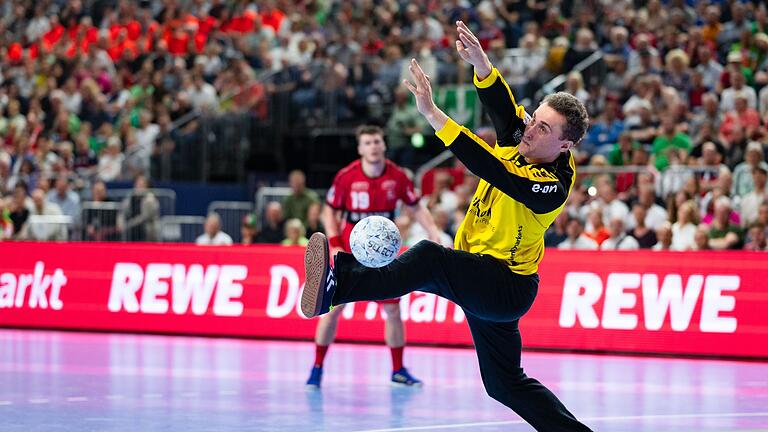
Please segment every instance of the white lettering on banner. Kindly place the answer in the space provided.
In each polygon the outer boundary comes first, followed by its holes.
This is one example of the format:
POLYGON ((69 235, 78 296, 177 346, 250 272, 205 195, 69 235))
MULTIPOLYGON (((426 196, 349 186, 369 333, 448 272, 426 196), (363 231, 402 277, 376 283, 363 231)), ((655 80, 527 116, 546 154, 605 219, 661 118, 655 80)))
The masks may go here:
POLYGON ((216 265, 211 265, 204 267, 199 264, 190 265, 188 271, 182 264, 175 264, 173 267, 172 283, 174 287, 174 295, 172 301, 172 307, 175 314, 182 314, 187 313, 191 301, 192 307, 192 313, 196 315, 203 315, 207 309, 220 273, 220 266, 216 265))
POLYGON ((593 306, 599 301, 602 291, 602 283, 598 275, 592 273, 568 272, 565 278, 559 321, 560 326, 567 328, 574 326, 578 317, 582 327, 587 328, 597 328, 599 324, 599 320, 593 306), (583 288, 584 292, 580 293, 583 288))
POLYGON ((169 284, 166 280, 172 276, 172 268, 171 264, 159 263, 153 263, 148 265, 145 272, 144 283, 141 298, 141 313, 147 313, 162 314, 167 313, 169 306, 168 301, 164 298, 159 297, 168 295, 169 284))
POLYGON ((583 272, 569 272, 565 276, 559 321, 560 326, 566 328, 575 327, 577 320, 582 328, 596 328, 600 325, 607 329, 637 329, 639 315, 629 310, 636 307, 638 291, 642 297, 644 326, 647 330, 660 331, 669 310, 671 328, 675 331, 688 331, 697 302, 704 287, 699 327, 702 332, 733 333, 737 327, 737 317, 721 317, 720 312, 729 312, 735 310, 735 296, 723 295, 723 291, 736 291, 740 285, 740 277, 735 275, 690 275, 684 291, 682 277, 676 274, 666 275, 659 290, 658 274, 612 273, 608 275, 601 317, 598 317, 595 307, 603 295, 603 282, 598 274, 583 272))
POLYGON ((108 309, 112 312, 124 311, 131 313, 139 312, 160 314, 169 312, 169 294, 172 313, 183 314, 188 313, 190 302, 194 314, 201 315, 208 311, 213 296, 213 314, 220 316, 241 316, 243 311, 243 303, 237 300, 242 296, 243 286, 239 282, 247 278, 247 267, 242 265, 215 265, 203 266, 199 264, 191 264, 188 269, 183 264, 151 263, 146 266, 146 270, 136 263, 123 263, 116 263, 113 272, 108 303, 108 309))
MULTIPOLYGON (((300 291, 298 274, 292 267, 285 265, 275 265, 270 268, 270 285, 268 295, 266 310, 266 315, 271 318, 282 318, 287 316, 300 305, 298 294, 300 291), (284 301, 280 302, 282 295, 283 280, 287 281, 287 289, 284 301)), ((297 315, 302 316, 297 310, 297 315)))
POLYGON ((723 312, 733 311, 735 307, 735 298, 730 295, 723 295, 722 290, 733 291, 738 289, 740 285, 740 277, 736 275, 711 275, 706 278, 703 303, 701 315, 700 330, 704 332, 732 333, 736 331, 737 325, 737 321, 735 317, 720 317, 718 313, 723 312))
POLYGON ((622 309, 630 309, 634 307, 636 303, 636 294, 624 291, 637 288, 640 286, 640 274, 611 273, 608 277, 605 296, 605 300, 603 308, 602 323, 603 328, 610 329, 621 329, 625 330, 634 329, 637 325, 637 316, 633 314, 622 313, 622 309))
POLYGON ((62 269, 56 268, 52 274, 45 274, 45 264, 39 260, 35 265, 33 272, 28 274, 0 273, 0 308, 23 308, 27 299, 27 306, 32 309, 47 309, 60 310, 64 307, 60 296, 62 287, 66 285, 68 280, 62 269))
POLYGON ((704 279, 702 275, 691 275, 688 279, 684 294, 682 290, 682 280, 680 275, 672 274, 666 276, 660 291, 658 287, 658 276, 654 274, 645 274, 642 278, 642 285, 643 301, 645 316, 645 327, 649 330, 659 330, 663 326, 667 310, 669 310, 671 328, 675 331, 683 331, 687 329, 698 299, 704 279))
MULTIPOLYGON (((293 312, 296 316, 303 317, 300 311, 300 294, 303 289, 300 285, 299 274, 293 267, 281 264, 270 267, 270 281, 266 307, 266 316, 277 319, 288 317, 293 312)), ((449 301, 433 294, 421 293, 412 293, 401 297, 400 309, 403 321, 412 321, 417 323, 444 322, 447 318, 449 301)), ((362 314, 364 319, 370 321, 379 318, 384 320, 385 314, 376 302, 367 302, 362 314)), ((343 319, 352 319, 355 315, 355 303, 346 305, 342 313, 343 319)), ((454 306, 453 323, 460 323, 465 320, 465 316, 461 308, 454 306)), ((176 295, 176 287, 173 294, 176 295)))

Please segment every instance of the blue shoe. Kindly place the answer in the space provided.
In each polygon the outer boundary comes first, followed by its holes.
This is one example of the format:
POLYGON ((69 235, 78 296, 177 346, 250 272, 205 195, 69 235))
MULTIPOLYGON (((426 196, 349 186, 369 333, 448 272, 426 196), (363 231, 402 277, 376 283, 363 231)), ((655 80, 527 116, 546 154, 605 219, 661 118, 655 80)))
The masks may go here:
POLYGON ((416 387, 420 387, 424 384, 420 380, 412 376, 404 366, 402 368, 392 373, 391 382, 393 386, 416 387))
POLYGON ((322 366, 314 366, 311 371, 310 376, 306 383, 306 386, 311 389, 319 389, 321 385, 322 375, 322 370, 323 372, 322 366))
POLYGON ((329 246, 326 236, 322 233, 314 233, 309 240, 305 252, 305 284, 301 300, 301 310, 305 317, 310 318, 327 313, 332 309, 331 302, 337 286, 334 272, 330 265, 329 246))

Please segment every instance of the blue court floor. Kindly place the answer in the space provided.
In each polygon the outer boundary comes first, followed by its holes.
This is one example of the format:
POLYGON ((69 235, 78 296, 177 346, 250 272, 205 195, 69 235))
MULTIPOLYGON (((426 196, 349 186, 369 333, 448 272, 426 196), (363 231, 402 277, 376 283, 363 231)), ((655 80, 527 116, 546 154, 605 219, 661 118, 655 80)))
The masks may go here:
MULTIPOLYGON (((283 431, 298 432, 321 431, 468 431, 477 432, 533 430, 509 410, 484 395, 472 349, 406 348, 406 366, 426 383, 422 389, 393 388, 389 384, 390 357, 384 346, 334 345, 328 355, 323 391, 308 391, 303 387, 315 352, 311 343, 132 335, 0 330, 0 432, 63 431, 283 431)), ((768 431, 768 363, 532 353, 527 351, 522 355, 527 373, 549 386, 576 415, 597 431, 717 431, 768 431)))

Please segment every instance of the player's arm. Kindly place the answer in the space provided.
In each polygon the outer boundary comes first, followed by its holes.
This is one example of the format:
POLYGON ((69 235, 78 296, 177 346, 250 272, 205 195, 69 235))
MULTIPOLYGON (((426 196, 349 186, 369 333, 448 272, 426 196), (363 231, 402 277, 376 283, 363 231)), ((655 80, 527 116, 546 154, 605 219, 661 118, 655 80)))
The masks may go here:
POLYGON ((550 212, 558 208, 566 201, 569 188, 573 181, 573 174, 575 170, 571 156, 568 169, 559 170, 555 173, 542 168, 533 167, 529 165, 518 166, 514 160, 506 160, 496 156, 489 145, 466 128, 457 124, 449 118, 443 128, 437 131, 437 135, 468 169, 495 187, 535 212, 541 214, 550 212))
POLYGON ((341 215, 341 211, 333 208, 326 203, 323 207, 321 214, 321 221, 325 230, 325 234, 326 234, 328 238, 336 237, 341 234, 340 225, 341 215))
POLYGON ((347 183, 341 171, 335 177, 331 186, 327 192, 324 205, 321 214, 321 221, 325 229, 325 233, 328 238, 331 249, 331 256, 335 256, 338 252, 343 250, 341 223, 343 215, 343 211, 346 205, 347 187, 347 183))
MULTIPOLYGON (((514 162, 498 158, 488 144, 467 129, 458 125, 434 104, 429 80, 414 58, 409 67, 415 83, 405 82, 406 87, 415 95, 418 109, 437 132, 438 136, 469 169, 492 185, 537 213, 547 213, 561 206, 567 197, 566 182, 570 185, 572 179, 560 178, 556 175, 541 169, 528 166, 518 167, 514 162)), ((569 160, 573 171, 573 161, 569 160)))
POLYGON ((499 144, 506 146, 516 146, 520 142, 525 126, 526 113, 524 107, 517 104, 511 90, 497 69, 493 67, 486 54, 483 50, 478 39, 462 21, 456 21, 458 37, 456 43, 457 52, 463 59, 474 66, 474 76, 473 81, 477 89, 479 97, 490 117, 496 131, 499 144))

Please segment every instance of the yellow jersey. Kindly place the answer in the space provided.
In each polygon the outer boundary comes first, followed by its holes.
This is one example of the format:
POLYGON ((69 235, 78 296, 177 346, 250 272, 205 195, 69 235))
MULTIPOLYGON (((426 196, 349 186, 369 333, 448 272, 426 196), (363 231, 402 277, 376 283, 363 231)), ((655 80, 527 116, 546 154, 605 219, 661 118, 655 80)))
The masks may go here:
POLYGON ((436 134, 454 154, 475 174, 481 179, 466 215, 455 237, 455 249, 475 253, 487 254, 505 262, 513 272, 525 275, 535 274, 544 254, 544 233, 564 207, 575 180, 575 163, 570 151, 564 152, 554 162, 543 164, 529 164, 517 150, 523 136, 527 115, 524 108, 516 103, 511 91, 495 67, 491 74, 483 80, 474 79, 480 99, 489 114, 497 133, 497 145, 493 147, 464 127, 450 119, 436 134))

